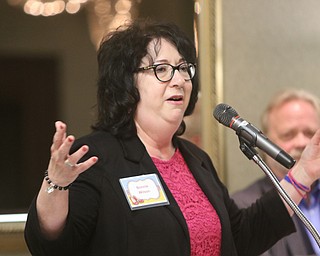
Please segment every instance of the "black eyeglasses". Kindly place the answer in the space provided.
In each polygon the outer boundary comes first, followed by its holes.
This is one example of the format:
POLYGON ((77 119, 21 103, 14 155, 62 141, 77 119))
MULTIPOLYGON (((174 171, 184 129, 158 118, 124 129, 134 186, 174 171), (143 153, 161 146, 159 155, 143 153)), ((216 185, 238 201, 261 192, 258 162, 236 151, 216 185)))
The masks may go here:
POLYGON ((187 81, 191 80, 194 77, 196 69, 196 65, 191 63, 181 63, 180 65, 174 66, 170 64, 158 64, 152 65, 145 67, 141 67, 137 69, 137 72, 145 71, 146 70, 153 69, 155 75, 158 80, 162 82, 167 82, 171 80, 173 78, 175 70, 179 71, 181 76, 187 81))

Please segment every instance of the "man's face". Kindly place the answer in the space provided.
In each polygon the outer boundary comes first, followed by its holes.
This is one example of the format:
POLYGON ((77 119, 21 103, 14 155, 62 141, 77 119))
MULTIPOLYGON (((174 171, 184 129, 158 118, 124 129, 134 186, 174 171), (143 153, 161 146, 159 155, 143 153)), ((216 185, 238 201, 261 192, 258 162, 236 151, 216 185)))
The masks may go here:
MULTIPOLYGON (((314 107, 309 102, 302 100, 296 100, 296 99, 284 103, 271 111, 269 114, 268 125, 268 131, 267 136, 272 141, 292 156, 295 160, 299 160, 302 152, 316 131, 320 126, 320 118, 314 107)), ((271 169, 272 169, 278 178, 282 179, 288 170, 268 157, 267 157, 266 161, 271 169)))

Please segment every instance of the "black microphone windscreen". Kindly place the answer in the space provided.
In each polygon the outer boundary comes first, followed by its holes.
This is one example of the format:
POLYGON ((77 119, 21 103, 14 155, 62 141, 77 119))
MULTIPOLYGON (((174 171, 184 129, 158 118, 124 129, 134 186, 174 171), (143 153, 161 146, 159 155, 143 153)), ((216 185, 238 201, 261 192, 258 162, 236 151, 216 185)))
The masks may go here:
POLYGON ((226 104, 222 103, 217 105, 213 113, 215 119, 221 123, 226 126, 229 126, 231 122, 234 117, 238 116, 238 113, 230 106, 226 104))

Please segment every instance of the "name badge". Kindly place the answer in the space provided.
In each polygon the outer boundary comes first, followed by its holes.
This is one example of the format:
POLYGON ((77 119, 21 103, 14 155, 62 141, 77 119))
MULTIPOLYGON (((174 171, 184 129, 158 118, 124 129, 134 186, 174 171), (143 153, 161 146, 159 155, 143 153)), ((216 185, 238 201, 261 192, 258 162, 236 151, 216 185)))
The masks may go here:
POLYGON ((124 178, 122 178, 119 180, 131 210, 135 210, 145 208, 154 207, 158 206, 169 205, 169 202, 158 177, 156 174, 149 174, 145 175, 142 175, 124 178))

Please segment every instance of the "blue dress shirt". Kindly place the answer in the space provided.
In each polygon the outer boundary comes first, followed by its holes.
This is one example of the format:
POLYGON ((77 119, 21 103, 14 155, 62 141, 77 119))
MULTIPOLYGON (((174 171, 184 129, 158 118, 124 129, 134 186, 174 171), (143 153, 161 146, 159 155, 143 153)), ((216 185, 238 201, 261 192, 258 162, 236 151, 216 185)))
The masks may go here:
MULTIPOLYGON (((319 234, 320 232, 320 183, 318 179, 317 183, 312 190, 309 196, 308 201, 308 202, 304 199, 299 205, 301 210, 308 219, 313 225, 318 232, 319 234)), ((320 256, 320 249, 317 243, 309 231, 307 229, 307 233, 315 253, 318 256, 320 256)))

